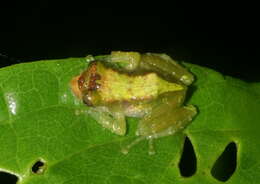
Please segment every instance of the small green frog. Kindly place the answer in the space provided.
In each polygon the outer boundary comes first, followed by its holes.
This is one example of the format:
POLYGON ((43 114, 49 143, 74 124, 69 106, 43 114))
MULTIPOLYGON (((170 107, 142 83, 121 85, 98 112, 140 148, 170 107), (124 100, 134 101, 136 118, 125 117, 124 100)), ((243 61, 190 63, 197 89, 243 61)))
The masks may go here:
POLYGON ((126 135, 126 123, 125 116, 141 118, 136 131, 137 139, 122 149, 123 154, 127 154, 130 148, 142 140, 147 139, 149 144, 149 154, 154 154, 153 140, 165 136, 171 135, 185 128, 191 121, 197 112, 196 108, 192 105, 183 106, 183 104, 188 85, 192 83, 194 79, 193 75, 165 54, 159 54, 149 53, 141 54, 137 52, 129 52, 113 51, 110 55, 98 56, 87 56, 86 60, 90 62, 88 68, 80 75, 72 79, 71 84, 72 90, 77 97, 81 99, 86 105, 90 107, 87 111, 93 118, 105 128, 119 135, 126 135))

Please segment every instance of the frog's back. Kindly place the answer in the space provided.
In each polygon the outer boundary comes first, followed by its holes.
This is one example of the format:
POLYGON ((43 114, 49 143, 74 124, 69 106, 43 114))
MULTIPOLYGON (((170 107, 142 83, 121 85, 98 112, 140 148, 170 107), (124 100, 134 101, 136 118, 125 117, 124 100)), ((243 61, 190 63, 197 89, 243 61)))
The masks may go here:
POLYGON ((104 104, 111 103, 117 101, 132 101, 151 100, 157 98, 161 94, 168 91, 172 91, 183 90, 183 86, 181 85, 169 82, 163 79, 153 72, 140 75, 132 75, 124 73, 119 72, 110 68, 105 67, 101 62, 96 62, 96 64, 90 65, 88 71, 92 72, 89 76, 88 88, 94 84, 99 87, 95 87, 95 93, 100 97, 99 103, 104 104), (95 76, 99 76, 96 80, 95 76))

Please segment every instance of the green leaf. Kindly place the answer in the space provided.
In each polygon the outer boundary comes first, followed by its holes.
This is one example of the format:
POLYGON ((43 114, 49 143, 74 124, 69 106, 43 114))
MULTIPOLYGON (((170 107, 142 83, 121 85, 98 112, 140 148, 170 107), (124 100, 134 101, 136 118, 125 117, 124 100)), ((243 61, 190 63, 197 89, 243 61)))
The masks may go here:
POLYGON ((185 65, 194 73, 197 79, 191 88, 187 103, 196 105, 200 111, 195 119, 185 131, 174 136, 163 137, 155 141, 157 154, 148 156, 147 142, 144 141, 132 148, 126 156, 120 152, 121 147, 126 145, 134 139, 134 133, 138 119, 128 118, 129 129, 127 136, 117 136, 104 129, 89 115, 79 112, 86 107, 77 99, 73 95, 69 86, 70 79, 84 70, 88 64, 84 58, 70 58, 68 59, 41 61, 16 65, 0 69, 0 170, 18 175, 20 184, 41 184, 51 183, 60 184, 95 183, 99 184, 106 183, 110 184, 119 183, 129 184, 160 183, 222 183, 212 176, 211 171, 214 164, 229 143, 234 142, 237 148, 237 162, 235 172, 227 182, 236 184, 257 183, 260 179, 260 144, 258 137, 260 118, 260 83, 251 84, 229 77, 224 76, 210 69, 186 63, 185 65), (181 158, 185 136, 188 136, 193 146, 197 160, 196 172, 190 177, 181 176, 178 164, 181 158), (32 166, 40 159, 44 164, 43 173, 32 173, 32 166))

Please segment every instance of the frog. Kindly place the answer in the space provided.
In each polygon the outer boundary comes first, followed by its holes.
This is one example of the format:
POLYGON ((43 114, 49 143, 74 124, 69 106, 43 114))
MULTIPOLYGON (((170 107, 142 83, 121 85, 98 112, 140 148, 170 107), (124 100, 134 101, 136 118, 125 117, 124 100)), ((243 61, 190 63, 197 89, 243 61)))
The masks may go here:
POLYGON ((73 94, 85 104, 88 108, 87 112, 103 127, 120 136, 126 135, 127 130, 126 121, 126 117, 135 117, 139 119, 138 125, 135 133, 136 139, 121 149, 122 154, 127 154, 132 147, 142 141, 147 139, 149 147, 148 152, 151 155, 155 154, 154 140, 163 137, 173 135, 181 131, 188 126, 197 114, 197 108, 193 105, 184 105, 186 95, 188 88, 194 81, 194 75, 181 65, 166 54, 154 53, 142 53, 131 51, 113 51, 108 55, 95 56, 89 55, 85 58, 89 65, 80 75, 75 76, 70 83, 73 94))

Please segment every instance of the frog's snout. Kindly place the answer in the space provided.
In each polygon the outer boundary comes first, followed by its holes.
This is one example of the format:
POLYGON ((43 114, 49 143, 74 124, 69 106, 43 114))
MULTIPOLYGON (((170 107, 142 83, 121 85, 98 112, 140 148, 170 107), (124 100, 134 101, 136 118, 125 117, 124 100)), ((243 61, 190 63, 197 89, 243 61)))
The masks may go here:
POLYGON ((78 83, 80 76, 77 76, 73 78, 70 82, 70 86, 72 91, 74 95, 80 99, 82 99, 82 94, 79 87, 78 83))

